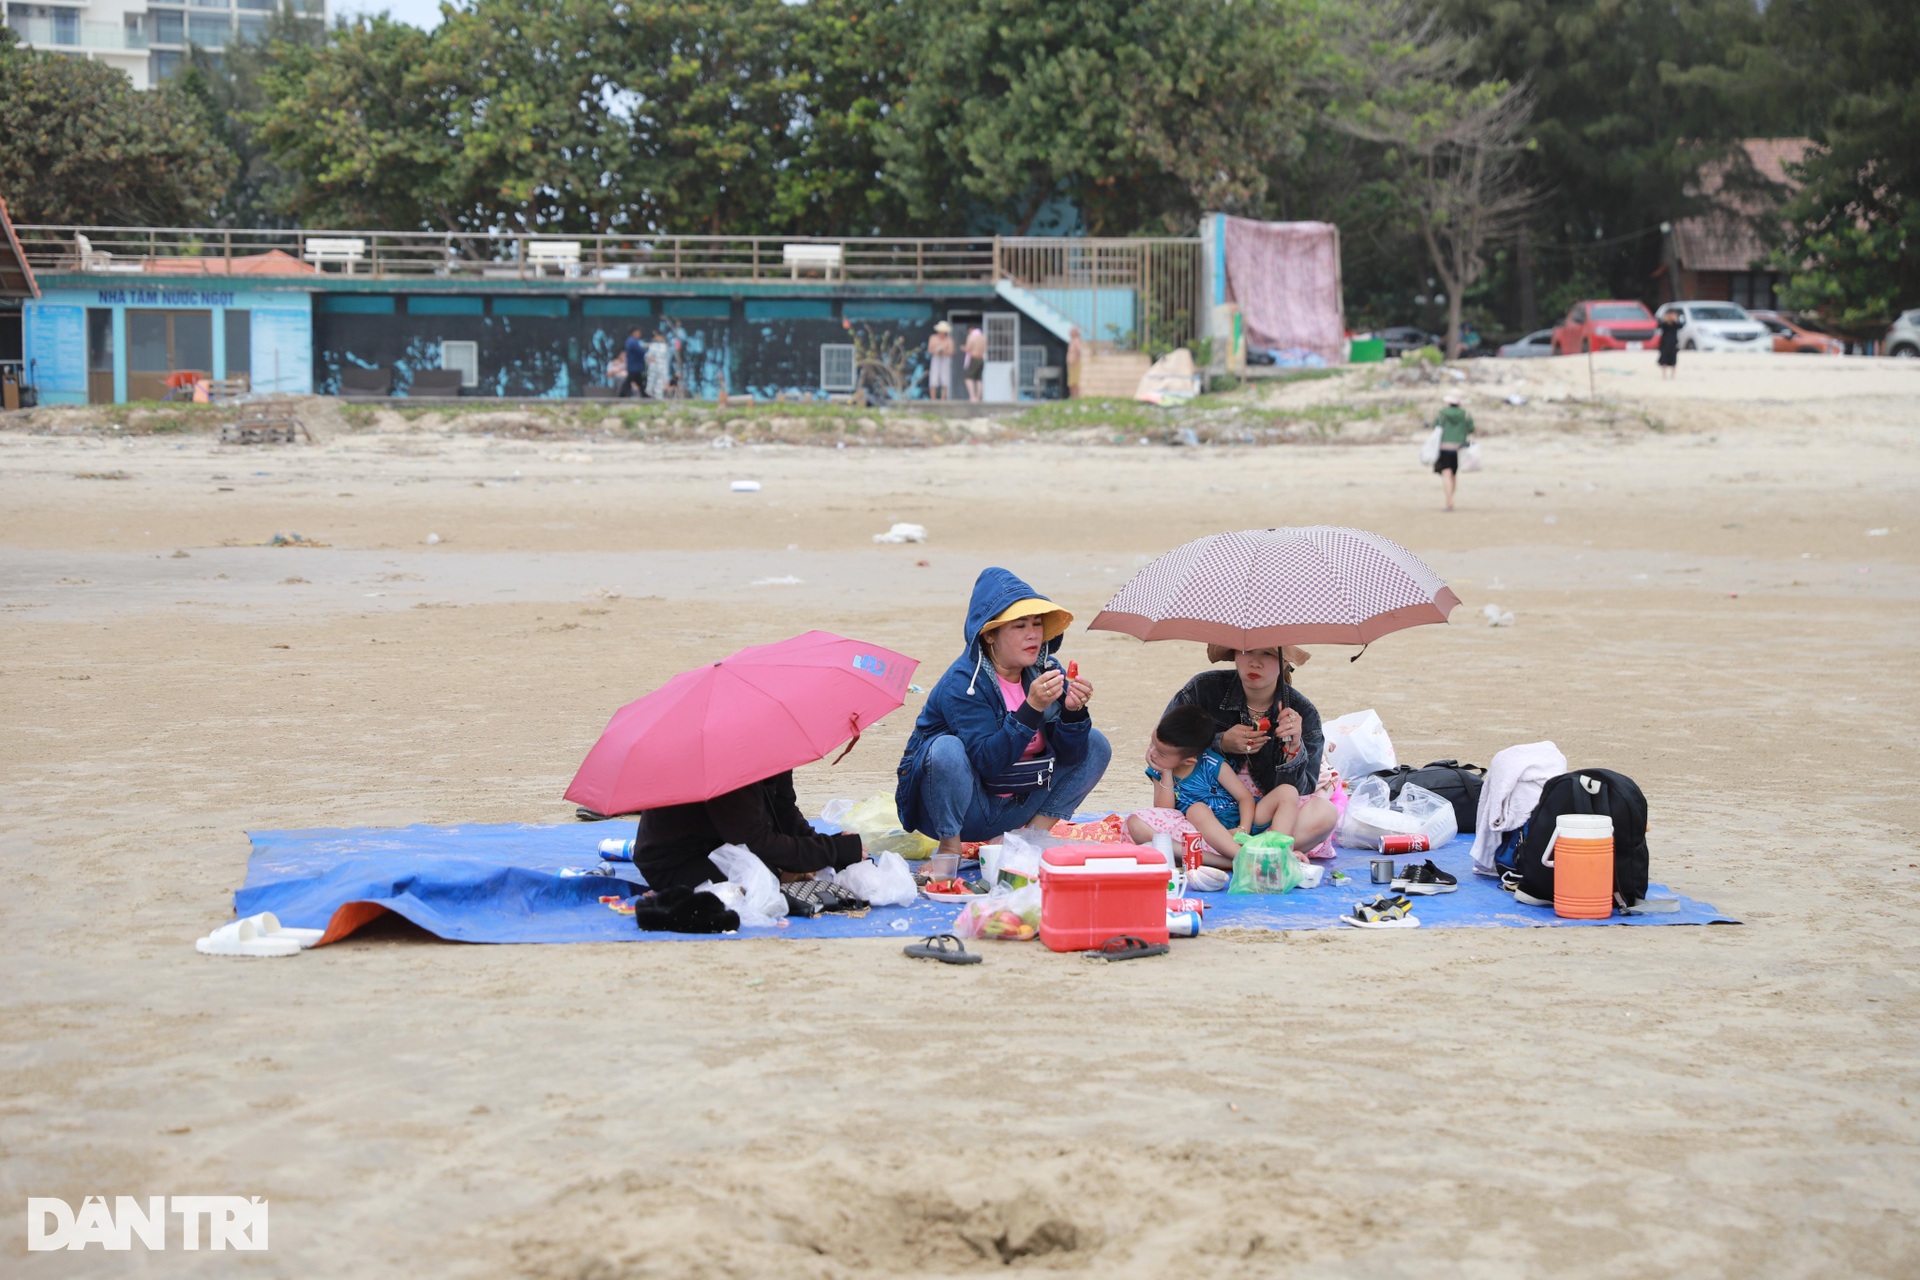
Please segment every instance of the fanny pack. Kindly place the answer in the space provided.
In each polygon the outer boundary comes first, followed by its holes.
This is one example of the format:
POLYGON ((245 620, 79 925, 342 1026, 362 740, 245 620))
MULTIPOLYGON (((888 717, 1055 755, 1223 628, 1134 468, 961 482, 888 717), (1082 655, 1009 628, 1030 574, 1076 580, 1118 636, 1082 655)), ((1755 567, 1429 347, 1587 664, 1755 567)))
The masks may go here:
POLYGON ((1021 796, 1049 787, 1056 763, 1054 755, 1047 754, 1027 759, 1018 760, 1000 773, 982 780, 983 789, 991 795, 1010 794, 1021 796))

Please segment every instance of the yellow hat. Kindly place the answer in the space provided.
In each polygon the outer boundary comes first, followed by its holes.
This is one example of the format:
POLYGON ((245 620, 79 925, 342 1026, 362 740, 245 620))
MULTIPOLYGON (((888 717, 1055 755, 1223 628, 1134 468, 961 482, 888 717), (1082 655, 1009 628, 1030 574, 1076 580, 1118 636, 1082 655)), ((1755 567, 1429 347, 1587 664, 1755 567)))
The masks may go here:
POLYGON ((1043 636, 1046 641, 1051 641, 1064 634, 1072 623, 1073 615, 1050 601, 1039 597, 1030 597, 1015 602, 982 626, 980 630, 981 634, 1019 618, 1035 615, 1044 615, 1043 636))

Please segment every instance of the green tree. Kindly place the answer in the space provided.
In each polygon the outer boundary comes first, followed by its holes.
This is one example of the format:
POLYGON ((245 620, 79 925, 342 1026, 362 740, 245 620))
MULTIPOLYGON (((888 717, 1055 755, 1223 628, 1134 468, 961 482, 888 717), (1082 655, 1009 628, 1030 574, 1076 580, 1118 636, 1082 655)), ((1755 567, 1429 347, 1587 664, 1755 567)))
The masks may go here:
POLYGON ((1280 0, 1063 0, 1042 5, 1029 0, 920 0, 904 16, 921 34, 908 59, 910 80, 882 146, 889 182, 904 196, 915 222, 934 229, 963 230, 981 209, 1001 215, 1022 231, 1055 195, 1070 197, 1095 235, 1187 228, 1205 207, 1252 211, 1264 201, 1269 165, 1296 140, 1293 105, 1297 89, 1295 67, 1307 36, 1296 14, 1280 0))
POLYGON ((0 28, 0 190, 17 222, 92 225, 204 225, 232 170, 233 159, 211 132, 198 103, 169 85, 144 94, 134 90, 126 75, 101 63, 22 50, 13 31, 0 28))
POLYGON ((214 207, 213 225, 239 227, 283 227, 291 223, 285 211, 296 178, 278 165, 259 136, 260 119, 269 105, 264 81, 268 71, 282 55, 283 47, 313 48, 325 43, 325 29, 319 21, 298 16, 289 2, 270 17, 261 38, 233 43, 219 56, 195 46, 176 78, 178 90, 198 102, 214 136, 236 159, 233 179, 214 207))
POLYGON ((1920 302, 1920 7, 1908 0, 1778 0, 1769 12, 1768 46, 1797 82, 1819 146, 1794 175, 1803 184, 1788 205, 1789 229, 1777 262, 1791 274, 1785 305, 1815 312, 1833 326, 1858 338, 1877 338, 1898 311, 1920 302))

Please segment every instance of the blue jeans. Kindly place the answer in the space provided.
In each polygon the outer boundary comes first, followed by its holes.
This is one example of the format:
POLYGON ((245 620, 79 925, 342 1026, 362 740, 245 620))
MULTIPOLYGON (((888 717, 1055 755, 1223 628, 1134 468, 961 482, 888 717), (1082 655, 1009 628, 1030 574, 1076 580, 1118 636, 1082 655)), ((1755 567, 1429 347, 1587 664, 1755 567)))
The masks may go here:
POLYGON ((941 839, 958 838, 969 841, 990 840, 1024 825, 1038 815, 1070 819, 1101 779, 1111 758, 1111 746, 1100 731, 1090 728, 1087 755, 1078 765, 1055 768, 1050 786, 1018 798, 987 795, 958 736, 941 735, 930 743, 920 786, 925 818, 925 834, 941 839))

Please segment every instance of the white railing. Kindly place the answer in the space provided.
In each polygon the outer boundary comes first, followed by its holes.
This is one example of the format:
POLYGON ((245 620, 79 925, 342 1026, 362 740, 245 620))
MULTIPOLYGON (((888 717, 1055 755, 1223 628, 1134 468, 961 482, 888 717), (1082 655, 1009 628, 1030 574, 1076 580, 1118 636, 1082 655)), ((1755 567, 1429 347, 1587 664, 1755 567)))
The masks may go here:
POLYGON ((5 24, 17 33, 24 44, 42 48, 140 52, 149 46, 142 28, 81 20, 61 22, 49 17, 10 15, 5 24))

